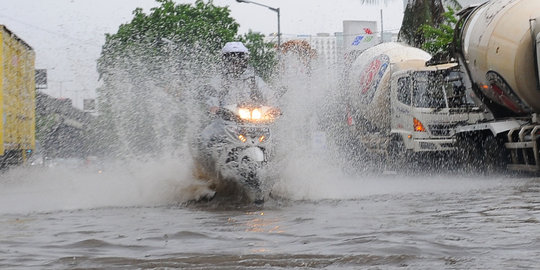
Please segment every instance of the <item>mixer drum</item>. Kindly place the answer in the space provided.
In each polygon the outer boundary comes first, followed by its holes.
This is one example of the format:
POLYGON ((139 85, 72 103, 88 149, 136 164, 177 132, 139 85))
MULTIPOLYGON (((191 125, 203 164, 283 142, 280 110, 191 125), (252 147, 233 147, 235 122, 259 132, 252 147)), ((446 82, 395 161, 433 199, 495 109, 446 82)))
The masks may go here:
POLYGON ((482 5, 472 12, 467 19, 461 33, 461 43, 465 61, 471 76, 472 81, 476 84, 479 94, 492 101, 495 105, 489 107, 495 115, 504 116, 517 116, 540 112, 540 92, 538 88, 537 65, 535 50, 534 28, 535 18, 540 18, 540 0, 492 0, 482 5))

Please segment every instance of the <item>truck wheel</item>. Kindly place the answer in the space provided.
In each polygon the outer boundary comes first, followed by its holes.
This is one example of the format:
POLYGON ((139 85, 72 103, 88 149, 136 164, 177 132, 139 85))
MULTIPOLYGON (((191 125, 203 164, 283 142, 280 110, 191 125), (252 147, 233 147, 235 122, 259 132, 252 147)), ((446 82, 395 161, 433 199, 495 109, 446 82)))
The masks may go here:
POLYGON ((508 161, 508 153, 504 146, 504 142, 500 139, 495 137, 490 133, 472 133, 458 137, 457 143, 459 151, 458 152, 461 156, 461 164, 465 171, 484 173, 487 174, 504 172, 508 161))
POLYGON ((480 167, 479 161, 477 157, 480 153, 479 148, 477 141, 478 136, 474 136, 474 134, 460 134, 457 138, 456 144, 458 149, 457 153, 455 157, 458 163, 462 169, 466 172, 470 172, 480 167))
POLYGON ((388 146, 387 151, 387 156, 386 163, 387 171, 391 170, 392 171, 397 171, 408 170, 410 167, 412 159, 412 153, 408 150, 406 148, 402 138, 398 136, 394 136, 391 140, 388 146))
POLYGON ((509 158, 509 154, 504 145, 504 141, 490 134, 486 136, 482 142, 481 146, 483 159, 482 162, 485 168, 484 172, 489 174, 494 173, 500 173, 505 172, 508 162, 509 158))

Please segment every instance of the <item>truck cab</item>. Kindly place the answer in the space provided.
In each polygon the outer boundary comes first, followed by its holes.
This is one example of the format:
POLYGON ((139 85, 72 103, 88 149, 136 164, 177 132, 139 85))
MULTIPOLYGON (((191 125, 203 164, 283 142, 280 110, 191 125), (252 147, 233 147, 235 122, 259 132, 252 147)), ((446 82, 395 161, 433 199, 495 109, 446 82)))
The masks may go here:
POLYGON ((456 150, 454 134, 456 125, 475 123, 484 118, 483 111, 476 107, 471 97, 467 95, 460 71, 455 64, 444 64, 440 65, 404 70, 393 73, 391 79, 391 135, 402 140, 404 149, 414 152, 428 152, 456 150))

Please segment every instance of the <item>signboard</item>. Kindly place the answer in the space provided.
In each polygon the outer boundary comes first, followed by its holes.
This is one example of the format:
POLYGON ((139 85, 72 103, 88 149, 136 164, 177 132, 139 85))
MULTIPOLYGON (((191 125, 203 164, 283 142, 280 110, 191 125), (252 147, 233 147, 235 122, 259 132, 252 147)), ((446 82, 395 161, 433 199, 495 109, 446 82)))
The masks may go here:
POLYGON ((380 35, 377 28, 377 21, 343 21, 343 34, 345 49, 345 53, 354 50, 364 50, 380 43, 380 35))
POLYGON ((35 72, 35 79, 36 89, 47 89, 48 85, 47 84, 47 69, 36 69, 35 72))

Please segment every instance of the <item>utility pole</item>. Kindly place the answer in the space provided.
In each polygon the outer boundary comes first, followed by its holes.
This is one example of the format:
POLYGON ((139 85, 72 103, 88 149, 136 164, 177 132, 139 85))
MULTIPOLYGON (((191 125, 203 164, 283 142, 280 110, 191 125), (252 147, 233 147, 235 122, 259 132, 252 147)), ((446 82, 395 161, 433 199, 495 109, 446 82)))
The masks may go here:
POLYGON ((277 19, 278 33, 277 31, 278 39, 278 51, 279 49, 281 44, 281 40, 280 21, 280 8, 275 8, 262 4, 258 3, 248 0, 236 0, 237 2, 242 3, 249 3, 265 7, 277 13, 277 19))
POLYGON ((381 22, 381 38, 380 43, 384 43, 384 33, 383 18, 383 9, 380 10, 381 22))

